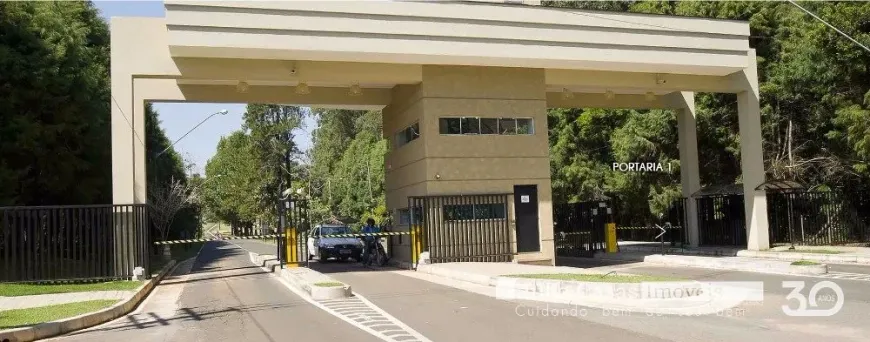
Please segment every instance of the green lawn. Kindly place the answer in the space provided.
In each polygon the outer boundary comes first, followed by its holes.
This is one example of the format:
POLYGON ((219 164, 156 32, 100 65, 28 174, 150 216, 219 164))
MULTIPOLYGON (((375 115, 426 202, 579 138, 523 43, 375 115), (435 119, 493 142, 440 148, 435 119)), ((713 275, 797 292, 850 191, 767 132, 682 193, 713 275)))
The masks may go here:
POLYGON ((843 252, 839 251, 832 250, 816 249, 807 249, 805 250, 796 249, 792 250, 783 250, 786 252, 798 253, 819 254, 839 254, 843 252))
POLYGON ((593 282, 604 282, 627 283, 655 282, 678 281, 683 281, 684 279, 664 277, 649 276, 641 275, 636 276, 620 275, 606 275, 584 274, 559 273, 557 274, 529 274, 507 275, 505 277, 522 278, 545 279, 570 281, 593 282))
POLYGON ((791 265, 801 266, 820 265, 819 263, 811 261, 805 260, 799 260, 801 261, 796 261, 791 263, 791 265))
POLYGON ((319 282, 314 284, 314 285, 320 287, 337 287, 344 286, 344 284, 339 282, 319 282))
POLYGON ((132 281, 114 281, 110 282, 88 283, 70 283, 48 284, 5 283, 0 284, 0 296, 19 296, 75 292, 98 291, 134 290, 143 284, 142 282, 132 281))
POLYGON ((0 311, 0 330, 5 329, 27 326, 76 316, 85 313, 97 311, 115 304, 120 300, 95 300, 64 304, 32 308, 0 311))

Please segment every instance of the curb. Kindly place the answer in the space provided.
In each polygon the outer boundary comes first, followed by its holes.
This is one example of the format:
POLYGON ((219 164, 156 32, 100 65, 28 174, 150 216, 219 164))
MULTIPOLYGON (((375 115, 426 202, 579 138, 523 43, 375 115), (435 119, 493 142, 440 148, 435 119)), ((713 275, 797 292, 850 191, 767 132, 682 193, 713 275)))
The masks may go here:
POLYGON ((828 273, 828 266, 825 264, 818 265, 789 265, 789 273, 799 275, 822 275, 828 273))
POLYGON ((792 252, 758 251, 742 250, 737 252, 737 256, 788 261, 795 261, 804 260, 818 262, 824 262, 838 264, 853 264, 870 265, 870 255, 866 256, 856 255, 824 254, 792 252))
POLYGON ((280 264, 275 255, 261 255, 253 252, 249 252, 250 261, 258 266, 265 268, 288 282, 292 286, 305 292, 314 300, 318 301, 338 299, 352 297, 353 293, 350 285, 339 282, 321 273, 305 267, 293 267, 280 269, 280 264), (321 282, 328 282, 341 283, 343 286, 333 286, 325 287, 314 285, 321 282))
MULTIPOLYGON (((800 266, 796 267, 785 261, 778 261, 783 264, 772 265, 772 264, 761 265, 750 266, 735 264, 719 263, 719 258, 715 258, 699 259, 696 262, 675 260, 677 256, 648 255, 643 258, 644 263, 656 265, 692 267, 700 268, 730 270, 735 271, 750 272, 772 274, 816 275, 827 274, 827 265, 814 265, 800 266)), ((704 257, 694 257, 698 258, 704 257)))
MULTIPOLYGON (((745 289, 740 286, 717 286, 693 280, 679 280, 664 282, 619 283, 525 278, 498 276, 488 276, 419 265, 418 271, 431 275, 495 288, 495 298, 502 300, 526 300, 540 302, 564 304, 613 310, 625 310, 650 313, 674 315, 687 314, 709 314, 733 307, 745 301, 759 301, 762 295, 759 290, 745 289), (726 291, 722 298, 717 298, 716 291, 726 291)), ((608 273, 589 273, 595 275, 603 275, 608 273)))
POLYGON ((151 291, 177 264, 176 260, 172 260, 163 267, 156 277, 154 277, 139 287, 134 295, 108 308, 56 321, 42 323, 26 327, 0 331, 0 341, 19 342, 27 342, 56 336, 91 327, 116 319, 129 313, 145 299, 151 291))

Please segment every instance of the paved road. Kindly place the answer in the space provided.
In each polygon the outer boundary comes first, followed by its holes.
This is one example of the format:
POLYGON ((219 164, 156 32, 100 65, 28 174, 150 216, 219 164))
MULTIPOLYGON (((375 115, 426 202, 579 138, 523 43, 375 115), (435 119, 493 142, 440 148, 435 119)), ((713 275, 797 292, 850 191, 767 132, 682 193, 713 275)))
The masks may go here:
POLYGON ((310 304, 290 291, 272 276, 250 263, 247 253, 234 245, 222 242, 212 242, 205 245, 195 263, 179 266, 175 273, 156 288, 142 307, 136 313, 92 329, 56 339, 58 341, 123 341, 127 342, 178 341, 243 341, 248 342, 271 341, 378 341, 378 339, 310 304))
MULTIPOLYGON (((788 290, 780 287, 781 281, 789 279, 806 280, 811 284, 821 279, 684 268, 651 267, 635 264, 580 261, 573 266, 620 268, 638 274, 666 275, 703 280, 755 280, 765 282, 765 302, 755 305, 747 305, 728 315, 711 315, 699 317, 649 316, 641 313, 611 312, 595 309, 529 302, 514 302, 495 299, 493 288, 449 281, 411 271, 390 269, 365 268, 356 263, 312 263, 312 267, 352 286, 360 296, 352 306, 338 302, 325 304, 343 310, 379 311, 432 341, 536 341, 578 339, 593 341, 730 341, 756 340, 790 342, 827 340, 848 341, 863 341, 870 332, 866 326, 866 312, 870 312, 870 293, 864 291, 870 283, 856 280, 836 280, 844 289, 846 302, 841 313, 832 317, 788 317, 781 312, 788 290)), ((63 341, 284 341, 288 340, 331 341, 377 341, 376 337, 340 319, 296 296, 273 277, 251 264, 243 248, 263 254, 274 254, 275 246, 256 241, 239 241, 234 244, 215 242, 206 245, 196 263, 182 266, 155 291, 137 313, 96 328, 59 339, 63 341)), ((862 272, 866 269, 852 267, 849 272, 862 272)))
MULTIPOLYGON (((433 341, 497 341, 560 340, 571 337, 593 340, 743 341, 752 340, 791 342, 831 339, 842 341, 865 341, 869 332, 864 317, 870 310, 870 293, 864 290, 870 285, 867 281, 835 280, 844 290, 845 303, 840 313, 831 317, 788 317, 782 311, 782 305, 797 305, 785 298, 790 290, 781 286, 783 280, 805 280, 809 287, 822 279, 688 268, 649 267, 639 263, 604 261, 593 259, 579 259, 571 267, 622 269, 633 273, 676 277, 706 281, 760 281, 764 283, 765 299, 763 303, 748 303, 731 311, 699 317, 649 316, 643 313, 617 312, 552 304, 496 300, 492 288, 447 281, 410 271, 364 268, 355 263, 312 263, 312 268, 331 275, 339 280, 352 285, 355 291, 433 341), (558 316, 543 317, 542 313, 554 310, 558 316)), ((834 266, 833 271, 870 272, 870 268, 855 266, 834 266)), ((274 247, 253 242, 249 249, 272 253, 274 247)))
MULTIPOLYGON (((864 280, 833 279, 813 277, 805 277, 683 267, 646 266, 645 264, 594 259, 560 259, 560 265, 611 270, 619 270, 627 273, 673 277, 703 281, 763 281, 765 291, 763 304, 755 305, 743 305, 741 317, 732 317, 728 319, 716 319, 691 317, 689 321, 679 317, 671 320, 684 322, 686 332, 710 323, 712 329, 719 329, 737 324, 745 325, 746 331, 751 331, 759 337, 753 339, 792 341, 813 341, 825 339, 864 341, 870 333, 870 328, 866 323, 866 313, 870 311, 870 281, 864 280), (788 317, 782 310, 783 304, 793 308, 797 307, 797 300, 785 299, 792 289, 782 287, 782 281, 805 281, 807 285, 802 293, 808 296, 809 289, 815 284, 822 281, 833 281, 842 289, 844 302, 841 311, 830 317, 788 317), (774 333, 779 331, 785 334, 774 333), (760 338, 767 335, 771 337, 760 338)), ((831 265, 831 272, 848 272, 858 274, 870 274, 870 267, 855 265, 831 265)), ((821 310, 832 307, 834 303, 820 303, 821 310)), ((826 296, 834 293, 829 290, 823 290, 819 293, 826 296)), ((747 335, 738 331, 734 336, 747 335)))

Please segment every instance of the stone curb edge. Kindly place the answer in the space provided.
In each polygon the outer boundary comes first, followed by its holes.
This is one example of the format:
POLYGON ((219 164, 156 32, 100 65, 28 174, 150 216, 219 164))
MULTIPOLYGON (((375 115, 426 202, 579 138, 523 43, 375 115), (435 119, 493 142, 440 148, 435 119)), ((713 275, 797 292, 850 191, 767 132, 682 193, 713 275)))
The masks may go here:
MULTIPOLYGON (((781 269, 777 269, 765 267, 756 267, 752 268, 746 267, 735 267, 709 264, 707 263, 693 263, 675 264, 670 261, 657 260, 660 254, 652 255, 639 254, 635 255, 623 255, 611 256, 603 254, 601 255, 596 255, 594 259, 621 261, 631 261, 642 262, 650 265, 663 266, 674 266, 735 271, 767 274, 792 275, 820 275, 828 273, 828 264, 798 266, 789 265, 781 269)), ((766 260, 768 259, 757 258, 761 260, 766 260)), ((562 257, 566 259, 571 257, 562 257)), ((713 258, 711 255, 707 257, 713 258)), ((785 262, 786 260, 778 260, 785 262)))
MULTIPOLYGON (((517 291, 519 292, 507 292, 500 295, 517 299, 564 303, 573 302, 577 299, 569 295, 574 291, 580 290, 584 288, 593 288, 599 295, 583 295, 586 299, 603 303, 624 300, 638 300, 643 299, 641 291, 644 287, 652 286, 652 289, 704 289, 704 284, 695 280, 664 282, 657 286, 653 283, 604 283, 548 279, 518 278, 499 276, 489 276, 419 265, 417 271, 427 274, 460 281, 497 288, 497 290, 517 291), (523 293, 527 293, 533 297, 521 298, 523 293), (563 292, 569 297, 562 297, 563 292)), ((597 273, 590 273, 594 275, 602 275, 597 273)))
POLYGON ((756 251, 742 250, 737 252, 737 256, 788 261, 796 261, 803 260, 819 262, 825 262, 839 264, 855 264, 870 265, 870 255, 865 256, 859 255, 822 254, 791 252, 765 251, 756 251))
POLYGON ((337 299, 352 297, 353 294, 351 286, 333 279, 321 273, 308 268, 300 267, 278 269, 280 265, 276 256, 270 255, 261 255, 253 252, 249 252, 249 256, 252 263, 260 267, 266 268, 271 272, 290 283, 294 287, 300 289, 304 292, 309 294, 312 299, 317 301, 337 299), (337 286, 323 287, 314 285, 314 283, 306 279, 304 273, 313 274, 319 278, 317 282, 334 282, 343 284, 343 286, 337 286))
POLYGON ((137 307, 148 295, 155 286, 179 264, 172 259, 168 264, 163 267, 156 277, 154 277, 139 287, 134 295, 108 308, 56 321, 41 323, 33 326, 0 331, 0 341, 19 342, 27 342, 52 337, 95 326, 118 318, 127 314, 137 307))

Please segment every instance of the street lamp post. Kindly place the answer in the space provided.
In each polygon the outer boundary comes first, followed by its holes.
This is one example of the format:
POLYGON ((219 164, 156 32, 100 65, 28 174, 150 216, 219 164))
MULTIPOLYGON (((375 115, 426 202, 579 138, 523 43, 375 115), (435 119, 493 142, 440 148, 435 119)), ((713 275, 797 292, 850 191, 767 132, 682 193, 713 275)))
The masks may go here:
POLYGON ((224 115, 228 114, 228 110, 222 110, 212 114, 203 120, 187 132, 181 137, 167 147, 162 151, 155 156, 155 158, 159 157, 165 153, 170 149, 177 143, 201 125, 211 118, 217 115, 224 115))

